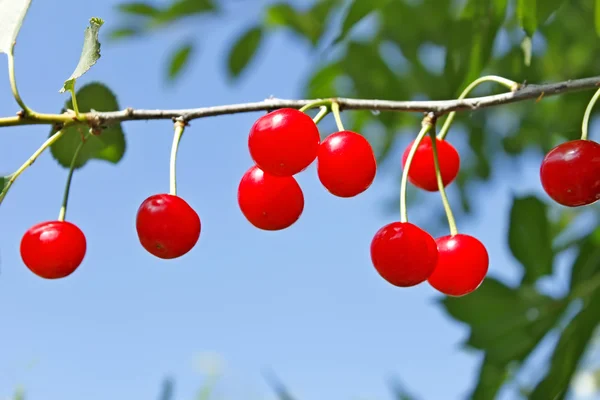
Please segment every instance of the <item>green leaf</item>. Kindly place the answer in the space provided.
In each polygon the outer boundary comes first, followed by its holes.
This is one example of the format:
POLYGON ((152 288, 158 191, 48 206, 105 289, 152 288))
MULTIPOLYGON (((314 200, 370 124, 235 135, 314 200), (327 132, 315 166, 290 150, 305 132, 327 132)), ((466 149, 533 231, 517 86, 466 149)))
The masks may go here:
POLYGON ((170 6, 153 17, 154 23, 159 25, 173 22, 176 20, 198 14, 214 11, 216 10, 216 6, 212 0, 177 0, 172 2, 170 6))
POLYGON ((484 357, 482 364, 479 371, 479 378, 475 387, 469 399, 474 400, 486 400, 494 398, 508 377, 506 365, 499 366, 490 361, 488 357, 484 357))
POLYGON ((168 76, 171 81, 178 77, 188 63, 192 54, 194 50, 194 46, 191 42, 180 46, 171 56, 168 68, 168 76))
POLYGON ((570 287, 572 291, 579 286, 579 285, 588 281, 600 272, 600 229, 596 229, 593 233, 587 236, 579 247, 579 251, 572 268, 570 287))
POLYGON ((137 27, 122 27, 113 30, 109 32, 109 39, 114 40, 122 39, 140 35, 142 33, 142 29, 141 29, 137 27))
POLYGON ((231 49, 228 58, 228 70, 230 77, 236 77, 240 75, 243 70, 247 67, 255 55, 263 39, 263 31, 261 27, 256 26, 249 29, 240 35, 231 49))
POLYGON ((552 245, 551 229, 547 214, 547 206, 535 196, 527 196, 514 199, 510 213, 510 225, 508 235, 508 244, 513 255, 525 268, 523 283, 533 283, 540 277, 551 274, 554 256, 552 245))
POLYGON ((385 6, 390 0, 372 0, 368 1, 360 0, 352 0, 345 15, 340 32, 333 42, 334 45, 339 43, 347 37, 353 27, 373 12, 385 6))
POLYGON ((596 0, 595 3, 595 27, 597 35, 600 36, 600 0, 596 0))
POLYGON ((89 70, 97 61, 101 57, 100 52, 101 45, 98 39, 99 31, 104 22, 102 19, 94 17, 90 19, 90 26, 85 29, 84 38, 84 43, 81 55, 77 66, 69 78, 65 81, 63 86, 59 92, 62 93, 68 90, 72 90, 76 80, 89 70))
POLYGON ((297 10, 287 3, 276 3, 267 8, 264 19, 264 23, 266 27, 283 27, 288 28, 309 40, 313 47, 317 45, 326 27, 325 23, 327 19, 337 2, 332 0, 323 0, 314 4, 313 8, 305 12, 297 10))
MULTIPOLYGON (((93 135, 88 138, 78 157, 75 168, 80 168, 92 159, 104 160, 116 164, 122 159, 126 148, 125 138, 120 124, 114 124, 109 126, 98 135, 93 135)), ((77 99, 80 112, 99 111, 117 111, 119 107, 116 97, 110 89, 101 83, 94 82, 81 87, 77 92, 77 99)), ((76 149, 86 131, 84 127, 80 125, 67 127, 64 135, 51 146, 51 153, 61 166, 68 168, 71 162, 76 149)), ((72 109, 72 103, 70 99, 65 104, 65 109, 72 109)))
POLYGON ((536 3, 537 19, 538 25, 544 24, 552 14, 556 11, 564 4, 565 4, 566 0, 543 0, 536 3))
POLYGON ((587 347, 593 336, 595 330, 598 325, 598 311, 600 308, 600 290, 597 290, 585 306, 573 319, 564 330, 555 348, 551 359, 549 371, 543 379, 535 388, 529 397, 532 400, 561 400, 565 398, 572 378, 587 347))
POLYGON ((505 365, 511 361, 521 361, 536 347, 538 343, 556 323, 564 308, 564 301, 554 299, 539 293, 532 286, 522 286, 516 289, 507 286, 494 278, 487 278, 475 292, 464 298, 445 297, 441 302, 445 309, 454 319, 467 323, 470 327, 470 335, 466 344, 474 348, 484 350, 489 361, 497 365, 505 365))
POLYGON ((128 14, 139 16, 153 17, 158 15, 161 11, 153 5, 143 2, 131 2, 129 3, 123 3, 118 5, 118 10, 123 13, 128 14))
POLYGON ((12 47, 14 42, 15 42, 22 24, 31 2, 31 0, 0 0, 0 53, 12 54, 12 47))
POLYGON ((517 15, 521 26, 529 37, 532 37, 535 32, 537 28, 537 0, 517 0, 517 15))

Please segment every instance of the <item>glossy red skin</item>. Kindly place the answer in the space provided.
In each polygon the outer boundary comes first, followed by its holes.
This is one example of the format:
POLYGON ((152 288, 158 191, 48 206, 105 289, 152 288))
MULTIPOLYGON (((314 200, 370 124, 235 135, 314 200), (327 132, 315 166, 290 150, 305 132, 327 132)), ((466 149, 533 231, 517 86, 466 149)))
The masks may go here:
POLYGON ((257 166, 271 175, 280 176, 292 176, 307 168, 315 159, 319 148, 320 138, 319 130, 311 117, 295 109, 284 108, 272 112, 259 118, 252 127, 249 136, 248 142, 250 154, 257 166))
POLYGON ((540 168, 540 176, 542 185, 547 194, 556 202, 567 207, 574 207, 592 204, 600 199, 600 144, 590 140, 574 140, 558 145, 545 156, 540 168))
POLYGON ((304 209, 304 198, 302 190, 294 177, 278 177, 266 173, 256 166, 252 166, 243 176, 238 187, 238 203, 241 211, 248 221, 257 228, 270 231, 282 230, 289 227, 299 219, 304 209))
POLYGON ((26 232, 21 240, 20 251, 23 262, 34 274, 46 279, 59 279, 69 276, 81 265, 86 253, 86 239, 84 233, 75 225, 66 221, 47 221, 35 225, 26 232))
POLYGON ((434 239, 425 231, 411 223, 393 222, 381 228, 375 235, 372 241, 370 250, 372 262, 378 273, 387 281, 393 285, 400 287, 410 287, 422 283, 429 277, 436 267, 438 252, 434 239))
MULTIPOLYGON (((410 167, 409 176, 409 181, 414 185, 424 190, 432 192, 438 191, 437 178, 436 179, 431 137, 425 136, 418 147, 410 167)), ((445 140, 436 139, 436 144, 442 178, 445 187, 451 183, 456 177, 459 171, 460 165, 460 157, 456 149, 450 143, 445 140)), ((402 159, 402 166, 404 167, 414 140, 404 151, 402 159)))
POLYGON ((317 171, 319 179, 325 188, 334 195, 345 198, 353 197, 367 190, 371 185, 375 178, 377 168, 375 156, 370 143, 360 134, 349 131, 340 131, 330 135, 320 144, 317 159, 317 171))
POLYGON ((451 296, 458 297, 466 295, 476 290, 484 280, 488 270, 489 262, 489 258, 488 253, 484 245, 477 239, 471 236, 463 234, 452 235, 440 237, 436 241, 439 255, 436 268, 431 275, 428 280, 432 287, 444 294, 451 296))
POLYGON ((136 229, 141 245, 151 254, 162 259, 172 259, 180 257, 189 252, 198 242, 201 230, 201 221, 194 209, 184 200, 180 197, 169 194, 157 194, 147 198, 139 207, 136 219, 136 229))

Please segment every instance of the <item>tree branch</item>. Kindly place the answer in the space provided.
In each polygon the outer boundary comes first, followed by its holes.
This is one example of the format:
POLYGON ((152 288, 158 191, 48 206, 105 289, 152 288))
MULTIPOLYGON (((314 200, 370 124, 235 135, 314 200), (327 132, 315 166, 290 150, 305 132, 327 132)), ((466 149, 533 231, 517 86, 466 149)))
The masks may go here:
MULTIPOLYGON (((341 109, 414 112, 432 112, 439 116, 454 111, 473 110, 578 91, 594 89, 600 87, 600 76, 547 84, 535 85, 521 85, 517 90, 501 94, 460 100, 420 101, 398 101, 340 98, 332 98, 339 104, 341 109)), ((300 108, 316 100, 296 100, 268 99, 263 101, 257 102, 187 109, 171 110, 149 110, 128 108, 120 111, 108 112, 94 112, 81 114, 80 119, 94 125, 107 125, 118 122, 138 120, 182 119, 188 121, 201 118, 222 115, 274 110, 280 108, 300 108)), ((21 112, 17 116, 0 118, 0 127, 40 124, 78 123, 74 118, 73 114, 44 114, 34 113, 27 115, 21 112)))

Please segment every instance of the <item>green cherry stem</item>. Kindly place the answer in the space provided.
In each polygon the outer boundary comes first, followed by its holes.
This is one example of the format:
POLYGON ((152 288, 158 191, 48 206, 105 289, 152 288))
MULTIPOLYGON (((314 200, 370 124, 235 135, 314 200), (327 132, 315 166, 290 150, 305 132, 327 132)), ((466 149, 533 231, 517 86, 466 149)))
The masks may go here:
POLYGON ((71 184, 76 162, 83 147, 86 142, 88 135, 86 135, 81 141, 78 145, 74 153, 69 169, 65 186, 61 207, 59 212, 58 221, 64 221, 66 216, 68 202, 71 184))
POLYGON ((16 82, 15 70, 14 57, 14 43, 11 50, 7 55, 8 57, 8 70, 10 83, 13 96, 16 101, 22 109, 26 114, 31 114, 32 110, 26 106, 19 93, 16 82))
POLYGON ((8 181, 5 183, 4 188, 0 194, 0 203, 2 202, 10 188, 19 176, 29 167, 30 167, 43 152, 60 138, 64 134, 65 130, 64 129, 58 131, 51 136, 30 156, 26 162, 21 165, 15 172, 10 175, 8 181))
POLYGON ((338 131, 344 131, 345 129, 342 122, 340 112, 340 108, 339 103, 335 102, 331 102, 331 109, 334 116, 334 117, 338 131))
POLYGON ((174 127, 174 134, 171 152, 170 163, 170 194, 176 197, 177 193, 176 172, 176 162, 179 145, 185 128, 185 122, 181 121, 176 121, 174 127))
POLYGON ((437 148, 435 131, 433 129, 430 133, 432 145, 432 149, 437 182, 443 205, 448 221, 451 236, 455 236, 458 232, 455 220, 445 189, 442 178, 439 161, 438 153, 437 148))
POLYGON ((584 117, 583 118, 581 139, 583 140, 587 140, 588 136, 588 131, 589 121, 593 108, 600 97, 600 89, 598 89, 593 96, 588 105, 585 111, 584 117))
POLYGON ((408 176, 409 172, 414 156, 419 145, 422 140, 427 133, 431 130, 433 126, 429 118, 427 117, 423 120, 422 127, 415 140, 409 152, 402 175, 400 194, 400 222, 408 222, 406 193, 407 189, 408 176))
MULTIPOLYGON (((500 84, 506 87, 510 90, 513 91, 517 90, 520 86, 517 82, 499 76, 493 75, 481 77, 474 81, 466 87, 458 98, 458 100, 465 99, 473 89, 474 89, 479 85, 485 82, 495 82, 500 84)), ((444 140, 445 136, 446 136, 456 114, 456 111, 452 111, 448 116, 439 132, 438 137, 440 140, 444 140)))
POLYGON ((299 109, 299 111, 304 112, 308 110, 309 109, 314 108, 320 106, 331 106, 331 105, 333 101, 330 99, 323 99, 321 100, 317 100, 309 103, 299 109))
POLYGON ((322 106, 321 105, 320 110, 317 115, 313 118, 314 123, 317 124, 329 113, 329 108, 326 106, 322 106))
POLYGON ((69 93, 70 91, 73 106, 73 110, 78 118, 80 114, 77 102, 75 87, 75 86, 74 82, 69 88, 69 93))

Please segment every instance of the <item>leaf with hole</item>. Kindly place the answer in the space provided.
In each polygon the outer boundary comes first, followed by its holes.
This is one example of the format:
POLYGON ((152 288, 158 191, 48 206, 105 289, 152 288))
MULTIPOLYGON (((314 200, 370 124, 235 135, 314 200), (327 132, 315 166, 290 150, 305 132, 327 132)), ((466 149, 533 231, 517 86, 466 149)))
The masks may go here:
MULTIPOLYGON (((124 134, 120 123, 111 125, 102 130, 100 134, 90 136, 80 153, 74 168, 80 168, 92 159, 104 160, 116 164, 121 160, 125 152, 126 146, 124 134)), ((119 107, 116 97, 110 89, 100 82, 94 82, 83 86, 77 92, 77 96, 80 112, 84 113, 92 110, 97 111, 117 111, 119 107)), ((64 128, 67 132, 51 146, 51 153, 61 166, 68 168, 73 157, 74 153, 82 138, 87 132, 88 128, 84 125, 75 125, 64 128)), ((72 103, 70 99, 65 104, 65 109, 72 109, 72 103)), ((51 134, 55 133, 54 129, 51 134)))
POLYGON ((65 81, 63 86, 59 92, 62 93, 68 90, 72 90, 74 87, 75 81, 84 74, 97 62, 100 57, 100 51, 101 45, 98 39, 99 31, 104 22, 102 19, 94 17, 89 20, 90 26, 85 29, 84 36, 84 43, 81 55, 78 63, 72 75, 65 81))
POLYGON ((0 0, 0 53, 12 54, 12 47, 14 42, 15 42, 22 24, 31 2, 31 0, 0 0))
POLYGON ((228 72, 231 78, 238 77, 249 64, 255 55, 263 39, 263 31, 261 27, 256 26, 247 30, 241 35, 240 35, 231 49, 228 58, 228 72))

